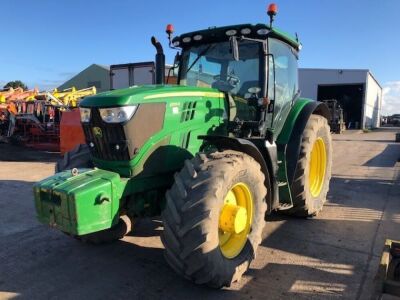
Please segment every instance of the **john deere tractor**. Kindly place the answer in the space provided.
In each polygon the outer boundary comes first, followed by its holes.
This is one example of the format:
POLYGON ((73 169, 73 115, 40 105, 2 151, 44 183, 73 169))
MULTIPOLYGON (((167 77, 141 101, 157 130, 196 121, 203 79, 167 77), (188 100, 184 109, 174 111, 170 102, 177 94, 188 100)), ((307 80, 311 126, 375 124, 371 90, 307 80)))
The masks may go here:
POLYGON ((34 195, 38 219, 80 240, 97 243, 120 239, 129 232, 132 220, 142 217, 161 215, 164 228, 161 238, 164 245, 166 262, 178 273, 196 283, 218 288, 229 285, 240 278, 254 258, 262 237, 266 214, 276 211, 303 217, 315 216, 322 208, 327 194, 331 175, 332 153, 330 129, 327 122, 329 112, 325 104, 300 97, 297 65, 300 42, 272 26, 275 9, 274 4, 269 8, 270 24, 246 24, 211 28, 171 37, 172 29, 169 25, 170 47, 179 48, 174 67, 178 77, 178 85, 164 85, 165 60, 161 44, 153 37, 152 41, 157 50, 156 61, 156 85, 138 86, 101 93, 84 99, 80 105, 81 121, 87 142, 65 156, 64 161, 58 164, 58 173, 34 185, 34 195))

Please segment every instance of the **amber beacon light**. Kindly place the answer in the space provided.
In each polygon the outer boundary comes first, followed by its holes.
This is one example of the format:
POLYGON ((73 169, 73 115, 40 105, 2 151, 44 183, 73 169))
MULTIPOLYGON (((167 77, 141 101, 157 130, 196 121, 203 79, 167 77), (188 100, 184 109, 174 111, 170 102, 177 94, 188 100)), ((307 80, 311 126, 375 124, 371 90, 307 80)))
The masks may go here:
POLYGON ((274 17, 277 15, 278 9, 277 5, 274 3, 272 3, 268 6, 267 13, 270 18, 270 26, 272 29, 272 24, 274 20, 274 17))

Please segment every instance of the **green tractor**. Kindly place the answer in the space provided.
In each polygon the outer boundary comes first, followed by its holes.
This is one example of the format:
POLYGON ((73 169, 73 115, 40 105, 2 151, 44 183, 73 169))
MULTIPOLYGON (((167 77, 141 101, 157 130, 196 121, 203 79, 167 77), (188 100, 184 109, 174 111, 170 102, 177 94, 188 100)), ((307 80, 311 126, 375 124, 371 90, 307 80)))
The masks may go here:
POLYGON ((329 111, 325 104, 300 97, 297 64, 300 41, 271 26, 275 10, 273 5, 269 8, 270 24, 246 24, 207 29, 188 33, 172 38, 172 26, 167 27, 171 47, 181 49, 176 56, 174 66, 178 79, 178 85, 164 85, 165 59, 161 44, 153 37, 152 41, 157 50, 156 61, 156 85, 138 86, 106 92, 85 99, 80 103, 81 120, 87 143, 67 154, 57 167, 60 172, 34 185, 34 198, 39 221, 83 241, 98 243, 120 239, 130 231, 131 221, 141 217, 161 215, 164 228, 161 238, 164 245, 166 262, 178 273, 196 283, 220 288, 238 280, 248 268, 261 242, 266 214, 276 211, 303 217, 315 216, 322 208, 328 191, 332 164, 332 142, 328 123, 329 111))

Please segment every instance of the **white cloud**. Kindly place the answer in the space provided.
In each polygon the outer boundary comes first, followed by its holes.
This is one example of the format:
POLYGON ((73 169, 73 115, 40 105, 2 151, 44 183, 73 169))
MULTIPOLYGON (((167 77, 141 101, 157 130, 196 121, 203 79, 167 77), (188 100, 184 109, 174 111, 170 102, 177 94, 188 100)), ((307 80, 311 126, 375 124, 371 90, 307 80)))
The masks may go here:
POLYGON ((400 81, 392 81, 384 84, 383 87, 382 111, 382 115, 391 115, 396 113, 400 113, 400 81))

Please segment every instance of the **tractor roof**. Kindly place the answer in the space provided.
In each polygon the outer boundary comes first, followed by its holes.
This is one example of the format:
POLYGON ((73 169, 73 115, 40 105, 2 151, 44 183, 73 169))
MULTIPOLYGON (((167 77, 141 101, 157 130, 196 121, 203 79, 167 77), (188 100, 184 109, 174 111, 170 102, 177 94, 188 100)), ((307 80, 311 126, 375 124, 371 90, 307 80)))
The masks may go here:
POLYGON ((268 36, 277 38, 292 46, 298 50, 300 49, 300 42, 294 37, 274 27, 272 28, 265 24, 237 24, 239 25, 234 25, 219 27, 210 27, 207 29, 185 33, 175 37, 173 40, 174 45, 184 48, 189 45, 193 45, 197 43, 203 43, 220 41, 229 39, 228 31, 236 30, 236 36, 243 36, 251 38, 264 39, 268 36))

